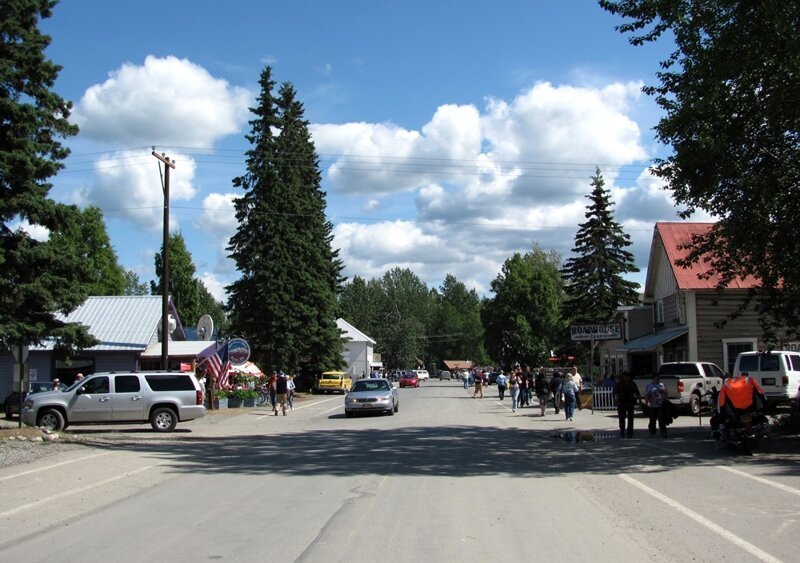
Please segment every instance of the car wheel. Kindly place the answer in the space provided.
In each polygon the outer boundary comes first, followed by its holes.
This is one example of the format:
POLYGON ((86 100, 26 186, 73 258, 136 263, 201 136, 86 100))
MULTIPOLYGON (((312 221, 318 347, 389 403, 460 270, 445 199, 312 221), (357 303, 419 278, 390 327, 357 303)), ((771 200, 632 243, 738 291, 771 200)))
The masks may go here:
POLYGON ((52 431, 59 431, 64 429, 65 425, 64 416, 57 409, 46 409, 39 415, 38 422, 38 426, 52 431))
POLYGON ((11 412, 11 408, 10 406, 6 406, 5 409, 5 417, 7 420, 11 420, 13 417, 13 413, 11 412))
POLYGON ((153 429, 160 432, 169 432, 175 429, 177 422, 177 414, 172 409, 165 407, 155 409, 150 415, 150 422, 153 429))
POLYGON ((396 414, 399 410, 399 402, 395 402, 394 407, 394 411, 396 414))
POLYGON ((691 414, 695 416, 699 416, 701 411, 701 399, 699 395, 695 393, 692 393, 689 404, 689 409, 691 414))

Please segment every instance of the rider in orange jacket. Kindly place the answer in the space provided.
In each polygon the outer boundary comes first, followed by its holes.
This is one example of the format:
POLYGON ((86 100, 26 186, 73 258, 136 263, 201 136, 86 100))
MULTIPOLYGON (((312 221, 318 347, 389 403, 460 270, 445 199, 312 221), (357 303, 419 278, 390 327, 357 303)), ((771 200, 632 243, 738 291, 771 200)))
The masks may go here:
POLYGON ((738 377, 730 378, 725 381, 719 394, 717 407, 720 414, 726 413, 731 414, 736 411, 744 411, 751 410, 754 406, 755 410, 760 410, 766 405, 766 399, 763 391, 756 381, 747 375, 738 377))

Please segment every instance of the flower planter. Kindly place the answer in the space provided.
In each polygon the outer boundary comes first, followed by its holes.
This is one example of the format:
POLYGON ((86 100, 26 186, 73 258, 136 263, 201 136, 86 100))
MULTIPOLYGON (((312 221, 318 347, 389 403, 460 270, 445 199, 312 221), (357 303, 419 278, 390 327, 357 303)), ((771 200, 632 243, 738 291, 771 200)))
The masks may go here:
POLYGON ((256 399, 251 397, 251 398, 244 399, 242 402, 242 407, 247 408, 255 408, 256 399))
POLYGON ((228 403, 228 408, 241 408, 243 405, 243 400, 234 397, 230 397, 227 399, 228 403))
POLYGON ((229 398, 226 397, 222 398, 218 398, 214 399, 213 403, 213 407, 215 410, 226 409, 229 407, 228 403, 228 399, 229 398))

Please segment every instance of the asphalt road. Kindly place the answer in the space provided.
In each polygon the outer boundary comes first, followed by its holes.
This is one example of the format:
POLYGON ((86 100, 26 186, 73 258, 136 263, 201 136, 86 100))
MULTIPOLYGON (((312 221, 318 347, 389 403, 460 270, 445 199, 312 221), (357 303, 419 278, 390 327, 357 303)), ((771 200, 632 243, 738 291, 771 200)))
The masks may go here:
POLYGON ((406 561, 795 561, 800 547, 800 449, 795 441, 772 439, 753 458, 716 449, 696 420, 679 419, 667 440, 647 438, 639 418, 636 439, 572 443, 553 436, 572 430, 613 430, 615 421, 607 415, 582 410, 571 423, 552 413, 538 418, 538 407, 511 412, 509 400, 474 399, 456 382, 428 381, 418 389, 402 389, 398 415, 345 418, 340 396, 311 396, 297 403, 289 416, 275 417, 263 409, 213 415, 182 425, 171 435, 154 434, 148 427, 73 427, 87 445, 59 457, 0 469, 0 561, 196 561, 200 560, 341 562, 406 561))

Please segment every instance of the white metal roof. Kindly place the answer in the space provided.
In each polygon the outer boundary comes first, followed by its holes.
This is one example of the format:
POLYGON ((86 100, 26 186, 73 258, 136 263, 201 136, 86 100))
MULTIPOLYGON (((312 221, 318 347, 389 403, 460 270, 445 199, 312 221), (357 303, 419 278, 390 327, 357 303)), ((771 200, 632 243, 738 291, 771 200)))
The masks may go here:
MULTIPOLYGON (((66 322, 76 322, 86 325, 99 342, 96 346, 86 349, 94 351, 144 351, 151 342, 158 340, 158 328, 160 324, 162 308, 161 296, 92 296, 68 315, 57 317, 66 322)), ((33 350, 52 350, 55 344, 54 340, 47 340, 33 350)), ((170 310, 174 316, 175 312, 170 302, 170 310)))
MULTIPOLYGON (((168 341, 168 356, 173 357, 196 357, 202 352, 217 345, 215 341, 168 341)), ((161 342, 154 342, 148 346, 146 350, 141 354, 140 358, 157 358, 161 357, 161 342)))

